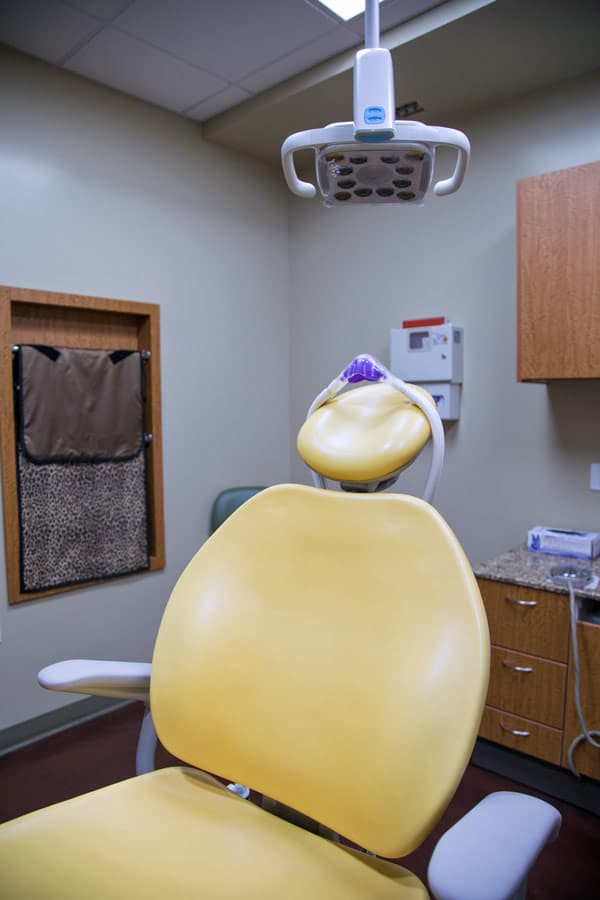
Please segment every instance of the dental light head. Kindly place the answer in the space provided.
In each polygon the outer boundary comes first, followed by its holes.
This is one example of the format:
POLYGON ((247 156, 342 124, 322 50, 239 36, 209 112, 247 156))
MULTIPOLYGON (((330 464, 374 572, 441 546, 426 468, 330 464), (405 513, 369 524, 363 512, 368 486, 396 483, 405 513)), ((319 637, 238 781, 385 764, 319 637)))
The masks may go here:
POLYGON ((433 180, 436 147, 449 147, 457 153, 453 175, 435 184, 433 190, 437 196, 453 193, 461 186, 469 160, 470 146, 468 139, 462 132, 450 128, 430 126, 416 121, 394 121, 395 106, 392 59, 389 51, 379 47, 379 8, 377 0, 366 0, 365 19, 365 48, 356 54, 354 70, 354 121, 330 124, 322 128, 295 133, 284 141, 281 152, 283 171, 290 190, 298 196, 309 199, 317 195, 315 186, 298 178, 294 163, 294 154, 300 150, 315 149, 316 179, 326 207, 340 204, 391 203, 422 205, 433 180))

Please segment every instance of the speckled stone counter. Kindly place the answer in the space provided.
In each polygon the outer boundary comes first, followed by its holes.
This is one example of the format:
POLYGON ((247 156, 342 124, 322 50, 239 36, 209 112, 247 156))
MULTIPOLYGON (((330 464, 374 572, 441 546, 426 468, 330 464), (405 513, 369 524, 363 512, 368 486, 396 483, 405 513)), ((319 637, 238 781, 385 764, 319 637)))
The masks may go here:
POLYGON ((578 559, 535 552, 529 552, 523 544, 502 554, 494 559, 476 566, 474 571, 477 577, 561 593, 568 593, 567 588, 554 585, 550 578, 551 569, 557 566, 570 566, 577 569, 582 568, 586 569, 591 568, 595 581, 591 583, 591 589, 577 589, 576 594, 600 600, 600 557, 594 560, 578 559))

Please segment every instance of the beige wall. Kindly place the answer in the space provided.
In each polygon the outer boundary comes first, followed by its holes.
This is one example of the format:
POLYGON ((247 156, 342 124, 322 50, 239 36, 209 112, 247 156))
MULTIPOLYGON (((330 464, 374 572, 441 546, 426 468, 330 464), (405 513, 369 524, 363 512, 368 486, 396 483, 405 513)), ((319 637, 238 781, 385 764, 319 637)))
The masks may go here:
MULTIPOLYGON (((568 82, 468 121, 442 123, 464 128, 472 140, 472 164, 462 190, 450 198, 429 198, 424 208, 398 211, 395 207, 326 209, 308 201, 291 200, 291 298, 292 434, 297 429, 313 396, 358 352, 370 352, 389 363, 389 328, 401 326, 402 319, 440 313, 465 329, 465 375, 461 420, 447 429, 447 459, 436 503, 454 528, 474 565, 524 541, 528 527, 539 524, 600 530, 600 494, 589 490, 589 463, 600 460, 600 382, 565 383, 548 386, 516 383, 516 294, 515 181, 523 177, 600 159, 600 74, 568 82)), ((426 472, 420 460, 395 489, 420 490, 426 472)), ((293 455, 293 478, 307 480, 306 471, 293 455)))
POLYGON ((0 645, 0 729, 77 699, 42 691, 34 678, 39 667, 65 656, 149 660, 163 605, 180 571, 207 534, 210 504, 218 491, 234 484, 271 483, 289 479, 289 366, 287 195, 279 173, 203 142, 194 123, 7 50, 0 50, 0 194, 3 198, 0 231, 0 282, 9 285, 160 303, 161 315, 167 570, 7 608, 4 572, 0 572, 0 618, 4 640, 0 645))

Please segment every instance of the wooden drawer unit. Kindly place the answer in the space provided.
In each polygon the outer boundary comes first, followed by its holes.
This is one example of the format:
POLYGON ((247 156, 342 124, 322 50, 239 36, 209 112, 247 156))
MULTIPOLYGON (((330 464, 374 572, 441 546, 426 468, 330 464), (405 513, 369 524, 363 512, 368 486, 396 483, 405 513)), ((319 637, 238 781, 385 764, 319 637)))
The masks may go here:
POLYGON ((563 664, 533 656, 527 655, 503 648, 491 646, 491 659, 490 685, 486 702, 491 706, 559 729, 563 727, 566 675, 567 666, 563 664))
POLYGON ((563 663, 568 661, 569 619, 568 598, 564 595, 547 591, 538 590, 487 579, 477 579, 488 616, 492 644, 563 663))
MULTIPOLYGON (((477 577, 488 618, 491 642, 490 678, 486 704, 478 734, 483 738, 559 766, 568 767, 568 752, 572 742, 582 733, 575 705, 575 667, 571 643, 569 598, 567 594, 516 585, 510 582, 477 577)), ((577 630, 580 663, 581 701, 588 729, 600 731, 600 624, 594 621, 595 601, 588 599, 593 607, 588 614, 590 620, 578 621, 577 630)), ((583 741, 574 750, 573 764, 581 774, 600 780, 600 750, 583 741)))
POLYGON ((494 742, 555 764, 560 765, 563 731, 526 719, 515 716, 487 705, 484 710, 480 728, 480 736, 494 742))

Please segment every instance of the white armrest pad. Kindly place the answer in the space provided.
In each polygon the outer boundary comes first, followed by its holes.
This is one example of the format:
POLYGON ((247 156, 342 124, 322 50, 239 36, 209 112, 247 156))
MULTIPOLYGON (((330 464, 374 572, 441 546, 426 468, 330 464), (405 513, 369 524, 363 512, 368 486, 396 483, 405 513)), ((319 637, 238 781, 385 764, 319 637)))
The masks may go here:
POLYGON ((71 692, 127 699, 136 699, 148 701, 150 685, 151 663, 98 660, 81 660, 75 659, 62 661, 43 668, 38 674, 38 681, 41 686, 50 690, 71 692))
POLYGON ((535 797, 513 792, 498 792, 489 795, 443 835, 434 849, 428 869, 429 886, 437 900, 506 900, 516 892, 543 847, 557 836, 561 826, 561 815, 553 806, 535 797))

